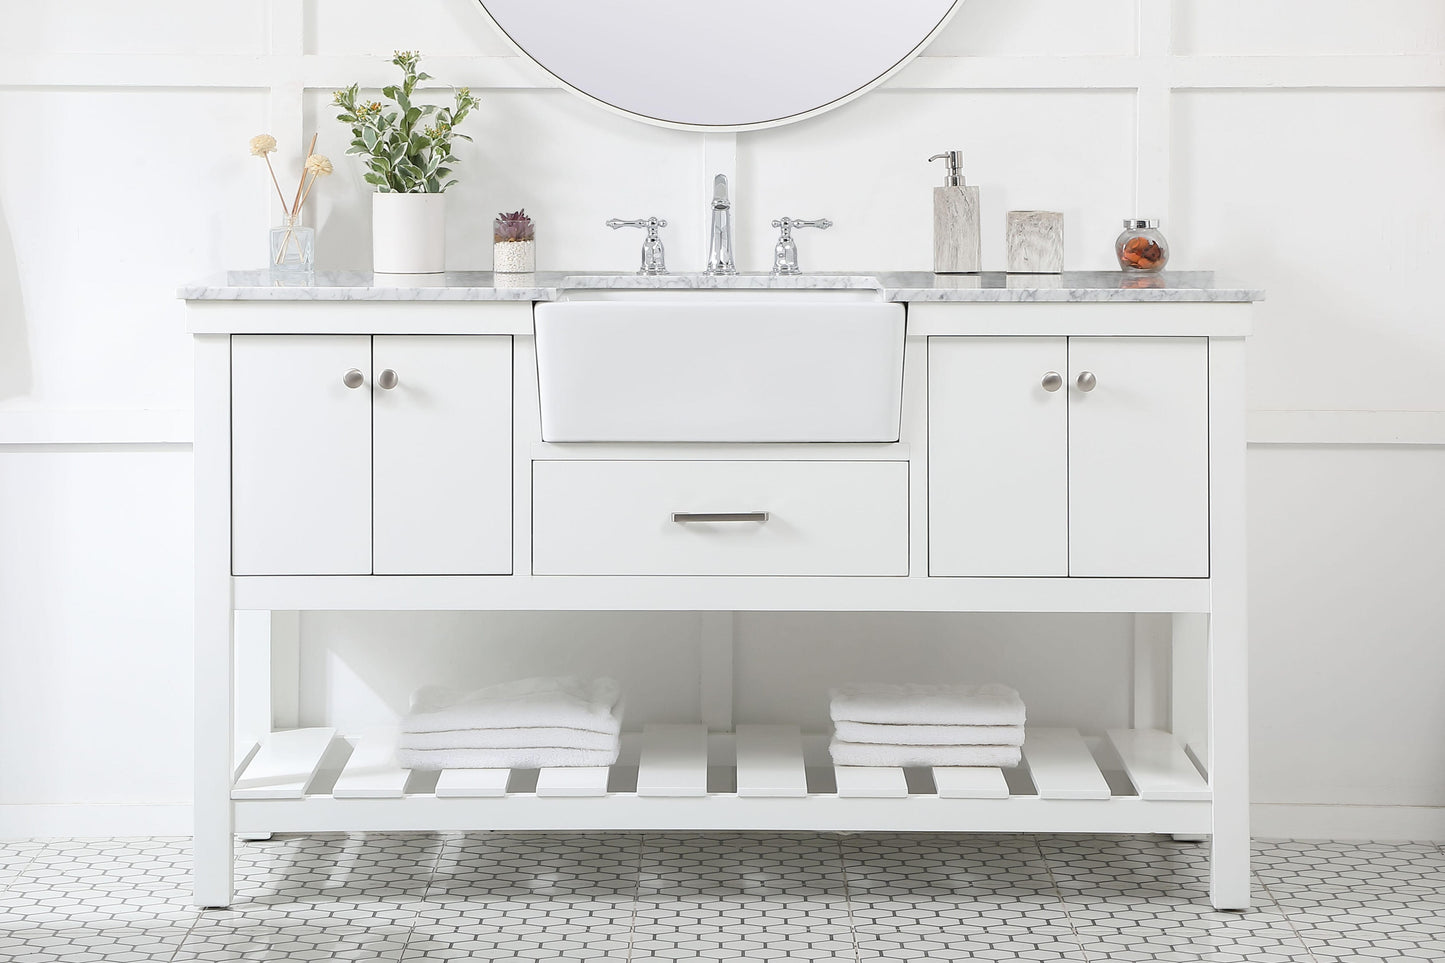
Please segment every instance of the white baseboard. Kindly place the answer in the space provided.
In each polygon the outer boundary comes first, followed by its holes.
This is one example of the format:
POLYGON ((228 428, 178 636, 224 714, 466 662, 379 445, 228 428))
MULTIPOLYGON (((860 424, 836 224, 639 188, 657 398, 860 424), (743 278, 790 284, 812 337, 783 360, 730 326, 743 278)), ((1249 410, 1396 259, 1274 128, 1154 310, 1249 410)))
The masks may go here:
POLYGON ((192 836, 192 807, 188 804, 119 805, 10 805, 0 805, 0 839, 20 839, 66 837, 192 836))
MULTIPOLYGON (((1251 806, 1251 831, 1256 837, 1352 840, 1416 840, 1445 842, 1445 807, 1316 805, 1302 804, 1255 804, 1251 806)), ((0 840, 54 837, 187 836, 192 834, 192 813, 189 804, 162 804, 154 805, 0 805, 0 840)))
POLYGON ((1445 842, 1445 807, 1284 804, 1256 804, 1251 805, 1251 834, 1260 838, 1403 841, 1408 840, 1445 842))

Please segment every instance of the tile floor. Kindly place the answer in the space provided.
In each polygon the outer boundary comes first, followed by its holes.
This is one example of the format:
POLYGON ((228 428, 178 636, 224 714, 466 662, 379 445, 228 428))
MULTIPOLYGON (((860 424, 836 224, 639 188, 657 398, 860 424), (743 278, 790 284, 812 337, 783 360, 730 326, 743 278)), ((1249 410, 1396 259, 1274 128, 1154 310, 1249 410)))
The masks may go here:
POLYGON ((199 912, 188 905, 189 855, 186 840, 150 839, 0 843, 0 962, 17 963, 321 960, 763 960, 1210 961, 1214 963, 1445 961, 1445 851, 1433 844, 1257 842, 1255 909, 1247 914, 1213 912, 1207 900, 1205 847, 1156 837, 744 834, 482 834, 291 837, 238 845, 238 892, 231 910, 199 912))

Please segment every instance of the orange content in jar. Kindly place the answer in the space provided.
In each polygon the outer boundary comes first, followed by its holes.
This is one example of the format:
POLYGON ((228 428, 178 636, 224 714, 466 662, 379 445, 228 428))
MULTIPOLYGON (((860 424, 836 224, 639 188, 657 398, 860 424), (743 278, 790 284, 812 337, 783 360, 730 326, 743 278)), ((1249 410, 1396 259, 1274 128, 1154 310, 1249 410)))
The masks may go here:
POLYGON ((1120 259, 1131 267, 1143 270, 1148 270, 1159 266, 1163 253, 1161 246, 1156 242, 1146 237, 1134 237, 1126 242, 1120 255, 1120 259))

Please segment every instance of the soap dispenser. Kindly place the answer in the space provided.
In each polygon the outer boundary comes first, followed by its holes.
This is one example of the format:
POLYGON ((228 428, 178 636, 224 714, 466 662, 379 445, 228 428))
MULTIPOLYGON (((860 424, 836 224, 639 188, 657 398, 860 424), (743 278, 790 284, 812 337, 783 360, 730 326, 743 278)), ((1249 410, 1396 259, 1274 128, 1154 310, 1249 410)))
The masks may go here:
POLYGON ((979 273, 981 269, 981 248, 979 187, 966 185, 963 174, 963 152, 959 149, 933 155, 929 160, 945 159, 947 167, 944 185, 934 188, 933 213, 934 273, 979 273))

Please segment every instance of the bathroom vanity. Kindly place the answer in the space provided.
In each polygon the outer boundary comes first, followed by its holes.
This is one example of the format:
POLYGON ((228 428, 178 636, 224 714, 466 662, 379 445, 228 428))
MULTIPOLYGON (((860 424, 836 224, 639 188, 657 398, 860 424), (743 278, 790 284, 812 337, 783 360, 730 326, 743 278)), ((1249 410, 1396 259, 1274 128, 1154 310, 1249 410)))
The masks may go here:
MULTIPOLYGON (((182 289, 195 348, 196 616, 196 902, 215 907, 231 902, 232 834, 372 830, 641 829, 1170 833, 1212 839, 1212 903, 1233 910, 1249 906, 1244 537, 1244 346, 1257 291, 1220 285, 1209 274, 942 277, 929 274, 769 277, 545 275, 500 288, 491 274, 449 274, 430 287, 381 286, 369 275, 321 275, 307 287, 275 286, 261 271, 182 289), (831 768, 824 734, 767 725, 651 726, 626 738, 622 761, 610 770, 401 772, 383 736, 314 728, 277 732, 257 745, 234 746, 235 612, 311 610, 675 610, 719 613, 711 628, 725 649, 731 611, 1115 612, 1168 615, 1173 638, 1138 642, 1136 690, 1148 688, 1151 662, 1168 663, 1169 714, 1104 734, 1030 728, 1021 770, 831 768)), ((717 690, 703 700, 729 700, 731 676, 717 690)))

